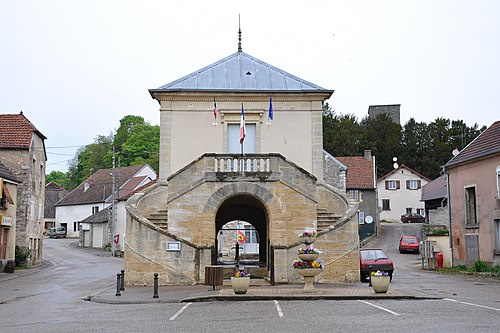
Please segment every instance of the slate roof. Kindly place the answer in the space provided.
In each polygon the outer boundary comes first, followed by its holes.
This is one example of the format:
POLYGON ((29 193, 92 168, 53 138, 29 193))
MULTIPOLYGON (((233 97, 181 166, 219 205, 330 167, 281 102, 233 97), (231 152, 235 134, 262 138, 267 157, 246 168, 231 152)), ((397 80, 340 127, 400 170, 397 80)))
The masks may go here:
POLYGON ((401 164, 398 168, 394 169, 381 177, 381 178, 378 179, 378 181, 381 181, 393 174, 399 170, 404 168, 405 169, 416 175, 425 180, 428 182, 432 181, 428 178, 419 173, 403 164, 401 164))
POLYGON ((111 216, 111 206, 105 208, 94 214, 89 216, 79 222, 86 223, 104 223, 108 222, 111 216))
POLYGON ((340 162, 347 166, 346 185, 346 189, 375 189, 374 168, 372 159, 368 160, 361 156, 355 156, 353 157, 336 157, 340 162))
MULTIPOLYGON (((112 195, 112 174, 113 168, 103 169, 99 170, 91 176, 57 203, 56 206, 61 206, 85 204, 91 203, 104 202, 112 195), (86 191, 84 191, 85 183, 88 183, 89 187, 86 191)), ((115 169, 115 188, 117 189, 118 197, 120 196, 120 188, 131 178, 146 165, 137 165, 135 166, 123 167, 115 169)))
POLYGON ((158 178, 151 180, 151 181, 128 193, 123 195, 120 195, 119 201, 125 201, 135 194, 138 193, 142 192, 143 190, 155 184, 158 180, 158 178))
POLYGON ((443 198, 447 197, 447 189, 446 178, 444 174, 431 182, 422 186, 421 201, 426 201, 443 198))
POLYGON ((15 149, 29 149, 31 142, 33 133, 37 133, 44 141, 46 138, 22 113, 18 114, 0 114, 0 148, 15 149))
POLYGON ((499 154, 500 152, 500 121, 496 121, 488 128, 480 134, 460 152, 444 165, 447 168, 470 162, 477 159, 499 154))
POLYGON ((334 90, 328 90, 319 86, 297 77, 262 61, 241 51, 239 51, 231 55, 188 75, 158 88, 149 90, 151 95, 161 92, 200 91, 249 92, 284 92, 288 93, 307 92, 315 92, 332 94, 334 90))

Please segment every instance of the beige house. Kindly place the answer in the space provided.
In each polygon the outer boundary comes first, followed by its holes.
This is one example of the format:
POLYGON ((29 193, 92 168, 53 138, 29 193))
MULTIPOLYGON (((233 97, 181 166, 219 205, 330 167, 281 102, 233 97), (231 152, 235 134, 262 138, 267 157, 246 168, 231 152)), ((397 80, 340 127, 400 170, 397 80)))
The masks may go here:
POLYGON ((4 272, 6 264, 10 261, 15 260, 16 230, 16 212, 17 192, 18 180, 13 175, 11 171, 3 165, 3 164, 0 160, 0 272, 4 272))
POLYGON ((31 254, 29 265, 37 265, 42 263, 43 236, 44 224, 43 222, 45 191, 45 167, 47 158, 44 144, 45 136, 21 113, 19 114, 0 114, 0 160, 13 174, 20 181, 17 188, 16 237, 16 244, 30 248, 31 254))
POLYGON ((430 182, 430 180, 417 172, 402 164, 390 172, 378 179, 377 184, 378 198, 379 202, 380 218, 381 221, 396 222, 400 222, 402 214, 416 213, 425 216, 425 209, 424 204, 421 200, 421 187, 430 182))
POLYGON ((322 104, 333 92, 294 76, 245 53, 240 48, 237 52, 206 67, 157 89, 151 89, 150 94, 160 104, 160 159, 159 182, 148 189, 131 197, 127 202, 127 227, 125 243, 125 267, 128 284, 153 284, 153 272, 159 272, 159 284, 195 284, 204 282, 205 266, 224 265, 226 274, 239 268, 260 275, 273 283, 301 282, 301 277, 295 273, 291 265, 297 257, 297 249, 303 245, 298 242, 298 234, 305 230, 318 230, 318 235, 315 247, 323 251, 319 259, 326 265, 318 281, 359 281, 357 204, 349 201, 346 194, 325 183, 323 168, 322 125, 322 104), (252 225, 255 230, 258 246, 252 264, 222 263, 218 236, 221 230, 236 221, 252 225), (240 141, 243 124, 246 136, 240 141))

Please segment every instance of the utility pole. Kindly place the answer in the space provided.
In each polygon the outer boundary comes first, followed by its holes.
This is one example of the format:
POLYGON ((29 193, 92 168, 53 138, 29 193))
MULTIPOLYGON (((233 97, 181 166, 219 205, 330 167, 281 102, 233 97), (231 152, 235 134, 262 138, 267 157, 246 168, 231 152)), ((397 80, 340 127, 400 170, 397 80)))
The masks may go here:
POLYGON ((115 256, 116 249, 115 236, 115 226, 116 222, 115 221, 116 217, 115 202, 115 148, 113 144, 112 149, 112 213, 110 229, 111 235, 111 246, 112 256, 115 256))

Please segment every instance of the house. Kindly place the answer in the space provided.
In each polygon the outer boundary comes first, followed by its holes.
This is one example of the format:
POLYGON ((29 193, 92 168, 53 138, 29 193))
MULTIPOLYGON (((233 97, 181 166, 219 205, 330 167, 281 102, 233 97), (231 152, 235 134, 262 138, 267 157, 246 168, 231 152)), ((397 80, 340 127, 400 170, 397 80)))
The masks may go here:
POLYGON ((15 260, 16 230, 16 215, 17 187, 19 182, 8 168, 0 161, 0 272, 3 272, 8 261, 15 260))
POLYGON ((431 181, 428 178, 402 164, 377 180, 377 186, 380 215, 380 221, 399 222, 402 214, 417 213, 425 217, 424 205, 421 201, 421 187, 431 181))
POLYGON ((422 186, 421 199, 424 203, 425 216, 427 217, 427 222, 432 226, 436 225, 449 227, 449 215, 447 197, 448 197, 447 190, 447 181, 445 175, 441 175, 441 176, 430 182, 422 186))
POLYGON ((376 234, 378 222, 378 203, 376 187, 376 168, 375 159, 370 150, 364 150, 364 156, 336 157, 341 163, 347 167, 346 184, 346 190, 350 198, 359 203, 358 214, 359 234, 360 242, 372 235, 376 234))
POLYGON ((16 114, 0 114, 0 160, 12 173, 19 182, 17 189, 16 214, 16 245, 27 247, 31 253, 28 266, 40 265, 42 261, 43 237, 43 221, 45 190, 46 151, 44 142, 46 138, 22 113, 16 114))
MULTIPOLYGON (((66 227, 68 237, 80 237, 80 227, 82 220, 103 210, 113 204, 113 188, 116 189, 114 196, 116 207, 116 211, 115 239, 122 237, 125 232, 125 225, 124 212, 121 212, 116 203, 120 198, 129 194, 136 189, 157 178, 153 168, 147 164, 124 167, 104 169, 99 170, 92 175, 81 184, 69 193, 56 204, 56 225, 66 227)), ((106 234, 106 240, 94 240, 103 246, 110 240, 106 234)))
POLYGON ((448 162, 443 166, 448 177, 451 230, 450 235, 452 239, 453 265, 471 264, 480 259, 494 265, 500 264, 500 121, 496 121, 478 136, 468 145, 448 162))
POLYGON ((46 231, 51 229, 51 228, 56 226, 55 211, 55 205, 65 196, 69 193, 69 190, 64 189, 63 187, 53 182, 49 182, 45 187, 45 192, 44 215, 44 227, 46 231))
POLYGON ((304 231, 318 231, 314 247, 322 250, 320 259, 326 265, 318 277, 319 281, 359 281, 359 266, 357 205, 347 198, 346 194, 325 182, 323 165, 322 108, 324 102, 333 92, 277 68, 244 52, 239 44, 238 51, 208 66, 148 92, 160 104, 160 166, 158 183, 132 196, 127 202, 127 227, 125 243, 125 267, 128 284, 153 284, 151 276, 158 271, 159 284, 189 284, 204 283, 205 269, 215 265, 222 265, 225 274, 241 269, 268 279, 272 283, 292 283, 302 279, 291 266, 299 247, 304 245, 299 242, 298 234, 304 231), (258 240, 254 264, 221 260, 225 256, 223 243, 236 244, 237 238, 219 240, 220 231, 230 225, 243 227, 248 224, 252 226, 258 240), (163 215, 162 227, 156 225, 154 217, 163 215))

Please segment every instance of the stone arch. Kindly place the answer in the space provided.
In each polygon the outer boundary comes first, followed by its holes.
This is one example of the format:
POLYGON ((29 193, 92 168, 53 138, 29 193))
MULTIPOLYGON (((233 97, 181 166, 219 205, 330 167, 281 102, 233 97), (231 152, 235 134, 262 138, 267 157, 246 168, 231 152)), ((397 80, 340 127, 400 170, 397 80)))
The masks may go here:
POLYGON ((213 193, 211 197, 208 200, 204 208, 204 212, 213 211, 215 212, 221 206, 224 201, 230 197, 240 194, 248 194, 255 197, 259 199, 267 209, 274 198, 273 194, 263 187, 255 183, 243 182, 236 182, 238 183, 233 183, 223 186, 213 193))

